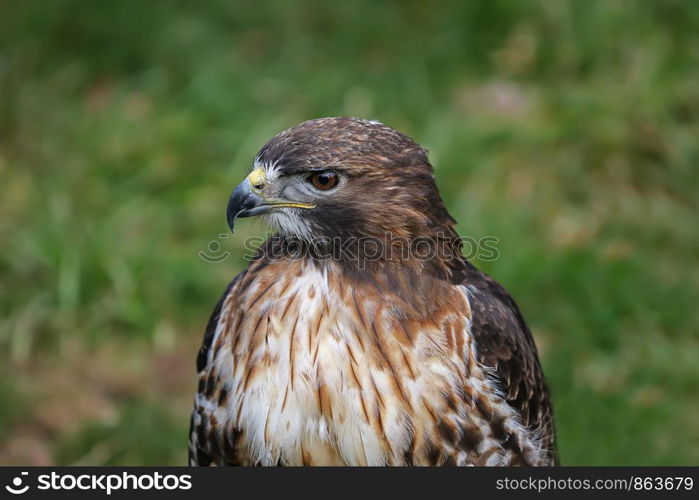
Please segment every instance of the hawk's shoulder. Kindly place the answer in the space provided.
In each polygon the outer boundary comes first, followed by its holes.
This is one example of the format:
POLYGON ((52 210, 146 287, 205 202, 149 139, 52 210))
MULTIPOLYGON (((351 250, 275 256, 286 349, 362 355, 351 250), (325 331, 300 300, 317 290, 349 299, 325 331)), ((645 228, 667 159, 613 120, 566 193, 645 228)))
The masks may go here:
POLYGON ((503 286, 467 261, 464 279, 461 284, 467 289, 472 312, 472 324, 471 328, 476 344, 477 358, 479 362, 494 369, 503 392, 509 404, 516 410, 525 426, 541 434, 544 447, 555 455, 555 431, 553 423, 553 410, 534 340, 518 306, 503 286))
POLYGON ((235 277, 227 286, 213 310, 206 326, 202 343, 197 355, 196 368, 200 378, 199 386, 190 422, 189 437, 189 465, 207 465, 220 462, 219 451, 210 447, 210 422, 206 417, 204 408, 199 404, 201 396, 207 391, 205 373, 211 348, 220 322, 224 304, 232 290, 243 278, 248 270, 244 270, 235 277))
POLYGON ((208 354, 210 348, 215 334, 220 317, 223 305, 231 290, 245 275, 248 271, 244 270, 237 275, 227 286, 211 314, 204 333, 203 341, 197 356, 196 367, 197 365, 197 372, 201 372, 205 368, 208 354))

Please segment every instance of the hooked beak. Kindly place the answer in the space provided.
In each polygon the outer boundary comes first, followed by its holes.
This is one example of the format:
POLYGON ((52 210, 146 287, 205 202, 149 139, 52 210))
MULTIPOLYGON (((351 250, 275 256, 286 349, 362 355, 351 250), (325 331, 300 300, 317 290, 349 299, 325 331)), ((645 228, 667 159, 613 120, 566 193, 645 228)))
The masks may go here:
POLYGON ((285 208, 304 208, 306 209, 315 208, 316 205, 307 203, 262 198, 262 193, 267 182, 265 173, 263 169, 258 167, 252 172, 238 185, 230 196, 227 208, 227 219, 230 230, 234 233, 234 224, 236 219, 254 216, 270 212, 274 209, 285 208))

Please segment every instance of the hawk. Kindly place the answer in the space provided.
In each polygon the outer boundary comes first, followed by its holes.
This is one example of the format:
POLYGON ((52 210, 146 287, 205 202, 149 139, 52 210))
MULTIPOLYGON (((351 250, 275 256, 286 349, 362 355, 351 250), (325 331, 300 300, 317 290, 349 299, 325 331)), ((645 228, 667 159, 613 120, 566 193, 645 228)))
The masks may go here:
POLYGON ((261 215, 277 233, 262 244, 246 269, 233 279, 212 313, 197 360, 198 386, 191 421, 189 456, 190 465, 553 465, 556 461, 553 411, 533 337, 516 304, 503 287, 462 257, 460 238, 439 194, 426 151, 407 136, 378 122, 341 117, 310 120, 280 133, 266 143, 255 158, 251 174, 232 192, 226 212, 231 230, 237 218, 261 215))

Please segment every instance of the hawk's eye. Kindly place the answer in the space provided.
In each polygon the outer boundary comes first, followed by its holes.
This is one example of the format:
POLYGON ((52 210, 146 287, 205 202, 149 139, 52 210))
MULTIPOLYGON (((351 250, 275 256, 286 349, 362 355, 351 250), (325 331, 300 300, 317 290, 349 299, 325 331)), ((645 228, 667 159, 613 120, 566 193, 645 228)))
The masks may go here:
POLYGON ((337 174, 333 172, 327 171, 322 172, 318 172, 310 175, 308 179, 313 185, 316 188, 323 191, 329 190, 335 187, 338 183, 339 178, 337 174))

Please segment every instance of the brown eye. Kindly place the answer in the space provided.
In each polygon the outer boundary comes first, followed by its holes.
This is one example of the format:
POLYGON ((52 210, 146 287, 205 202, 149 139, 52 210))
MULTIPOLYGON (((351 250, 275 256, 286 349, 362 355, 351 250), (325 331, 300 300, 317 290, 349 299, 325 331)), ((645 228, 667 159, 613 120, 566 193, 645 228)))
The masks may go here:
POLYGON ((320 172, 312 174, 308 179, 313 185, 316 188, 324 191, 329 190, 336 186, 338 183, 339 178, 337 174, 333 172, 329 172, 320 172))

